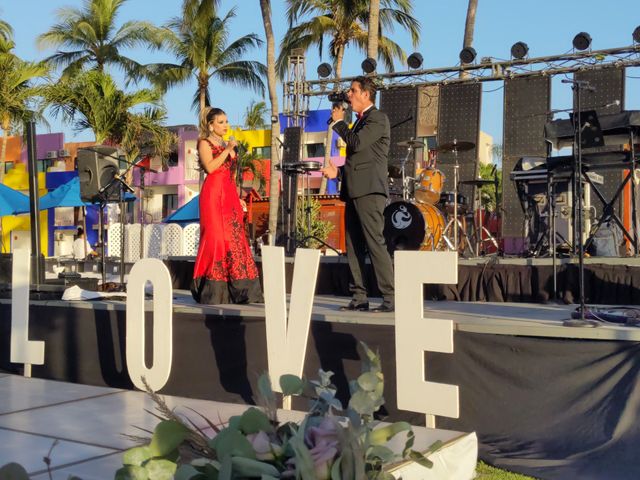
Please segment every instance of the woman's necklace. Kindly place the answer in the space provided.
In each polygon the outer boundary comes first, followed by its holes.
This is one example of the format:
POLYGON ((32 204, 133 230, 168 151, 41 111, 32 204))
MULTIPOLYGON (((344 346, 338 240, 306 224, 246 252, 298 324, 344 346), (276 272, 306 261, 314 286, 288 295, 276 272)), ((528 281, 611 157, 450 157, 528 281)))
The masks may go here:
POLYGON ((225 147, 226 145, 226 143, 221 136, 219 136, 213 133, 211 133, 210 136, 210 138, 213 142, 214 143, 220 146, 225 147))

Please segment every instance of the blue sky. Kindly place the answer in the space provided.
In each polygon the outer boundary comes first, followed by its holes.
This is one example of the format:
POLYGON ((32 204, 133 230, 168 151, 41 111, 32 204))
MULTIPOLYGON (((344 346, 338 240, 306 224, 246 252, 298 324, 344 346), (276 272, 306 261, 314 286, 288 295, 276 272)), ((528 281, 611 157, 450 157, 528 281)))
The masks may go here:
MULTIPOLYGON (((518 40, 529 44, 530 56, 544 56, 564 53, 570 50, 573 36, 580 31, 587 31, 593 37, 593 49, 612 48, 630 45, 632 32, 640 23, 638 0, 613 0, 607 3, 594 0, 479 0, 474 41, 478 55, 508 60, 510 46, 518 40)), ((414 12, 422 26, 421 42, 416 50, 423 54, 425 69, 456 65, 462 42, 467 0, 414 0, 414 12)), ((31 60, 41 59, 54 52, 37 50, 35 38, 55 23, 55 10, 67 6, 80 7, 82 0, 2 0, 0 4, 0 17, 14 27, 17 53, 23 58, 31 60)), ((145 20, 160 24, 179 14, 180 0, 128 0, 121 10, 118 25, 130 19, 145 20)), ((254 32, 265 38, 258 0, 222 0, 222 11, 237 7, 237 16, 230 25, 231 38, 254 32)), ((499 144, 502 134, 502 82, 487 82, 483 86, 481 129, 494 136, 499 144)), ((232 124, 240 124, 245 110, 251 100, 260 100, 259 95, 249 91, 242 91, 215 83, 212 90, 213 103, 227 110, 232 124)), ((196 83, 170 91, 165 98, 169 124, 195 123, 195 113, 190 107, 196 83)), ((626 88, 626 109, 640 109, 640 68, 628 70, 626 88)), ((286 31, 285 0, 272 0, 274 31, 278 43, 286 31)), ((553 82, 552 108, 567 108, 571 105, 569 85, 553 82)), ((364 54, 353 48, 346 53, 343 75, 348 76, 358 74, 364 54)), ((69 127, 51 119, 51 131, 64 131, 67 141, 93 140, 91 132, 76 134, 69 127)), ((125 53, 143 63, 171 59, 162 53, 140 50, 125 53)), ((315 70, 320 61, 315 50, 307 56, 307 78, 316 79, 315 70)), ((389 35, 409 53, 414 50, 408 36, 397 30, 389 35)), ((247 57, 266 62, 266 49, 252 51, 247 57)), ((316 97, 311 100, 311 108, 328 108, 327 101, 316 97)))

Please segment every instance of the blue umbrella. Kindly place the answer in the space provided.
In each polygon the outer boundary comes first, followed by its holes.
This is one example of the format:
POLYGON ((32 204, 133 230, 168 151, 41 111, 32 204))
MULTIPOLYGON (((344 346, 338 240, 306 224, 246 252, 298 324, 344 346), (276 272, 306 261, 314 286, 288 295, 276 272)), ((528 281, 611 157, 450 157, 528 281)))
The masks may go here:
POLYGON ((29 201, 29 197, 3 184, 0 184, 0 216, 13 215, 21 213, 29 212, 30 208, 29 201))
MULTIPOLYGON (((91 203, 83 202, 81 196, 79 178, 76 176, 66 183, 61 185, 52 191, 40 198, 39 205, 41 210, 58 207, 79 207, 92 205, 91 203)), ((129 193, 125 193, 125 201, 135 200, 135 196, 129 193)))
POLYGON ((166 223, 181 223, 194 222, 199 221, 200 216, 199 207, 199 196, 196 196, 191 200, 187 203, 168 216, 163 220, 166 223))

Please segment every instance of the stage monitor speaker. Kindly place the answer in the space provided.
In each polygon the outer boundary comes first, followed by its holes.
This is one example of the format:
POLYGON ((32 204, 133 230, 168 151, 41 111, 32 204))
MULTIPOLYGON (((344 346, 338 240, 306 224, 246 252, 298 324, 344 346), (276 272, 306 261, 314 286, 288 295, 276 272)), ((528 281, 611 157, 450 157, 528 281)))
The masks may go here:
MULTIPOLYGON (((295 253, 297 236, 296 227, 298 174, 293 170, 288 171, 283 169, 281 185, 282 189, 279 206, 276 239, 276 243, 285 247, 286 255, 292 255, 295 253)), ((300 161, 300 157, 302 142, 302 128, 297 126, 285 128, 283 146, 282 165, 289 165, 300 161)))
POLYGON ((117 156, 117 148, 108 146, 96 146, 90 148, 78 150, 77 159, 77 168, 80 186, 80 193, 82 201, 92 203, 103 203, 116 202, 120 200, 120 196, 121 184, 115 178, 119 171, 119 164, 117 156))

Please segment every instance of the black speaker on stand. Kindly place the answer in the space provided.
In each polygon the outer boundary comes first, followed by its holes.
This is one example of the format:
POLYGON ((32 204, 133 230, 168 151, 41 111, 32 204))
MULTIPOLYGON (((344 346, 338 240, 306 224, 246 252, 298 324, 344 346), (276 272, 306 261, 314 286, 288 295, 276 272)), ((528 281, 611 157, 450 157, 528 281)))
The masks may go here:
POLYGON ((106 203, 120 202, 122 193, 122 184, 120 180, 119 169, 118 150, 114 147, 102 145, 78 150, 77 161, 77 167, 80 186, 80 194, 82 201, 99 204, 99 242, 101 251, 102 289, 106 289, 106 254, 103 216, 106 203))

